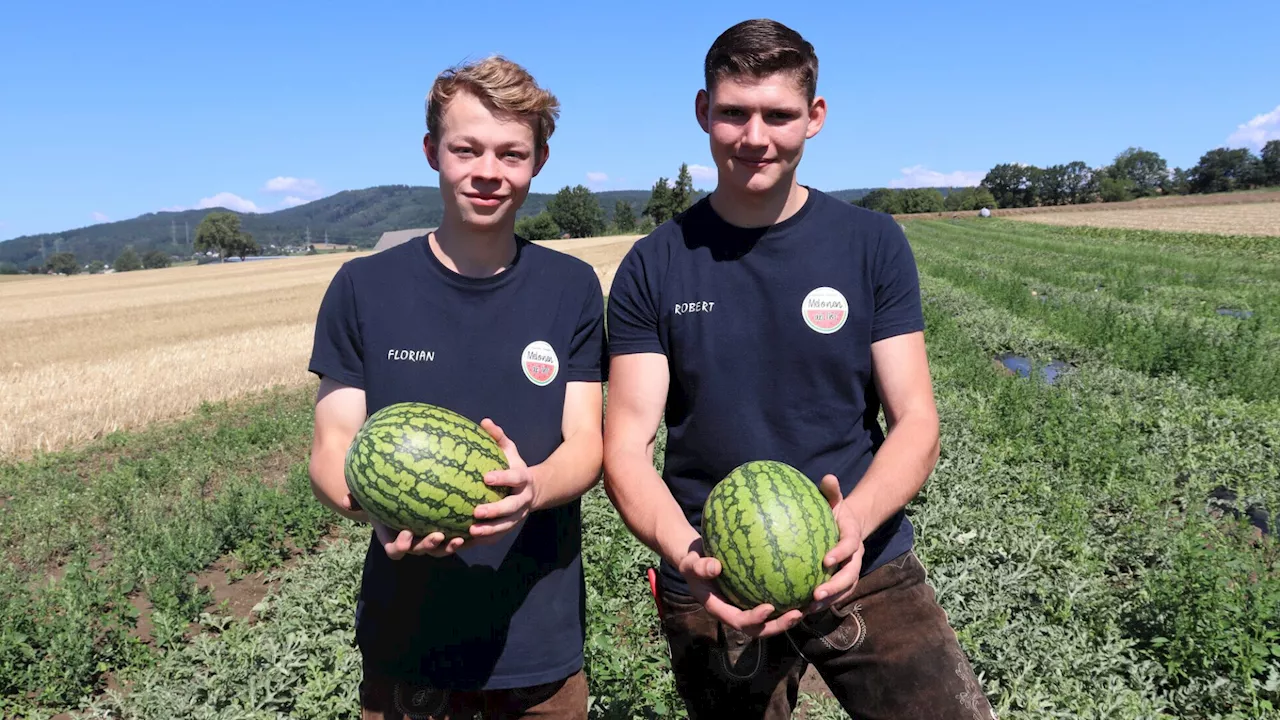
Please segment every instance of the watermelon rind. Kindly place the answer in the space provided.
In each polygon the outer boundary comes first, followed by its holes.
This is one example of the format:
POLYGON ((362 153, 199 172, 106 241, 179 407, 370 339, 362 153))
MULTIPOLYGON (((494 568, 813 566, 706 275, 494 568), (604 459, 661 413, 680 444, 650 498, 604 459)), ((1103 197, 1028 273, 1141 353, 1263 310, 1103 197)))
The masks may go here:
POLYGON ((477 506, 498 501, 509 494, 510 488, 504 486, 490 487, 483 482, 485 473, 509 468, 506 456, 491 436, 474 421, 450 409, 422 402, 402 402, 383 407, 368 417, 346 451, 344 472, 349 491, 367 513, 393 531, 408 529, 418 538, 440 531, 448 538, 470 537, 469 528, 475 521, 473 513, 477 506))
POLYGON ((766 603, 774 607, 773 617, 811 604, 816 587, 830 578, 834 571, 823 566, 823 558, 839 540, 839 530, 830 506, 815 483, 791 465, 773 460, 758 460, 741 464, 715 485, 703 505, 702 534, 706 556, 718 559, 722 568, 716 584, 727 601, 744 611, 766 603))

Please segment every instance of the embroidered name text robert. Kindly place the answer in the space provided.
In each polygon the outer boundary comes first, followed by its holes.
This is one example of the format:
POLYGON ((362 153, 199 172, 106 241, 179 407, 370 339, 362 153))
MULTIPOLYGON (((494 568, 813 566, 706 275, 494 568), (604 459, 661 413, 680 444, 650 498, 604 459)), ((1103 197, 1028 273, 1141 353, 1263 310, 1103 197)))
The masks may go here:
POLYGON ((677 315, 702 312, 711 312, 715 306, 715 301, 694 301, 696 302, 677 303, 674 307, 674 314, 677 315))

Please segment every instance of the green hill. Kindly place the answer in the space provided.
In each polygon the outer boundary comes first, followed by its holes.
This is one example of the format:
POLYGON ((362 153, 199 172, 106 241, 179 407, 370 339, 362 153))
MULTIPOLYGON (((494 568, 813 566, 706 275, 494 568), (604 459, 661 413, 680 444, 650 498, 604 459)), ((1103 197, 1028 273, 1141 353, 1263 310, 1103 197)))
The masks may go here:
MULTIPOLYGON (((309 230, 311 242, 349 243, 367 247, 372 246, 384 231, 438 225, 442 218, 442 204, 438 188, 426 186, 391 185, 344 191, 300 206, 267 213, 241 213, 242 225, 261 246, 304 245, 309 230)), ((196 210, 148 213, 129 220, 98 224, 56 233, 24 236, 0 242, 0 261, 24 269, 57 252, 73 252, 81 265, 96 260, 111 263, 128 244, 141 254, 154 248, 173 255, 189 255, 192 249, 186 238, 194 239, 195 229, 205 215, 222 207, 196 210)), ((610 222, 618 199, 631 203, 638 215, 649 199, 649 190, 620 190, 595 193, 610 222)), ((520 217, 540 213, 554 194, 531 192, 519 213, 520 217)), ((857 200, 870 189, 832 190, 831 194, 845 201, 857 200)))

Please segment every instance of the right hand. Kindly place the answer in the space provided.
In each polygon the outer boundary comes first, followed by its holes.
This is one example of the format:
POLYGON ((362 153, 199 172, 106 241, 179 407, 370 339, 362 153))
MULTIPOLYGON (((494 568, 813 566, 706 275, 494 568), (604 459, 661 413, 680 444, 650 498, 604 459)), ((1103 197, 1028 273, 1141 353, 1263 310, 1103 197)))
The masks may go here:
POLYGON ((465 538, 459 537, 452 538, 446 544, 444 534, 439 532, 432 533, 421 539, 416 539, 410 530, 403 530, 397 533, 376 520, 371 520, 374 530, 388 557, 393 560, 398 560, 407 555, 429 555, 440 558, 453 554, 465 544, 465 538))
POLYGON ((792 610, 774 619, 769 619, 775 609, 769 604, 761 604, 750 610, 742 610, 731 604, 715 590, 715 579, 721 573, 721 563, 714 558, 704 557, 702 540, 700 538, 691 544, 689 551, 680 561, 678 568, 688 584, 692 594, 707 610, 711 615, 721 622, 751 636, 764 637, 780 634, 793 627, 804 617, 800 610, 792 610))

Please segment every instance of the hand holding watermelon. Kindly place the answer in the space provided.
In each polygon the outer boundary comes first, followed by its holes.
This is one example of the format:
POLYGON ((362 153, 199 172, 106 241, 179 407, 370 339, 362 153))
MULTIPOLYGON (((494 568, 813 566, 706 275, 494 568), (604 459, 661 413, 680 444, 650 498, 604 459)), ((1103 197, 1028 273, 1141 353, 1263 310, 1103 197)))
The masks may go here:
POLYGON ((706 608, 709 613, 723 623, 749 635, 760 637, 766 637, 784 632, 799 622, 803 615, 799 610, 791 610, 778 617, 770 619, 774 614, 775 608, 769 604, 761 604, 749 610, 743 610, 726 600, 716 589, 716 580, 722 570, 721 562, 712 557, 703 557, 703 542, 699 538, 691 547, 689 552, 680 563, 678 568, 687 582, 694 597, 706 608))
POLYGON ((508 488, 506 497, 498 501, 477 506, 474 511, 475 522, 470 529, 471 538, 467 544, 478 545, 492 544, 503 534, 519 526, 536 504, 536 486, 532 472, 522 459, 514 442, 489 417, 481 421, 481 427, 489 433, 505 455, 509 468, 487 472, 484 477, 485 484, 491 487, 508 488))
POLYGON ((444 533, 434 532, 422 538, 416 538, 410 530, 403 530, 397 533, 378 521, 371 518, 371 522, 379 540, 383 544, 384 550, 390 559, 397 560, 407 555, 430 555, 434 557, 444 557, 452 554, 464 545, 465 541, 460 537, 453 538, 446 543, 444 533))
POLYGON ((864 550, 862 542, 862 528, 850 505, 842 495, 837 478, 829 474, 823 477, 820 488, 831 507, 839 532, 839 541, 823 558, 823 566, 831 570, 839 569, 832 577, 817 587, 814 592, 815 602, 806 609, 806 614, 818 612, 841 602, 853 591, 859 577, 864 550))

